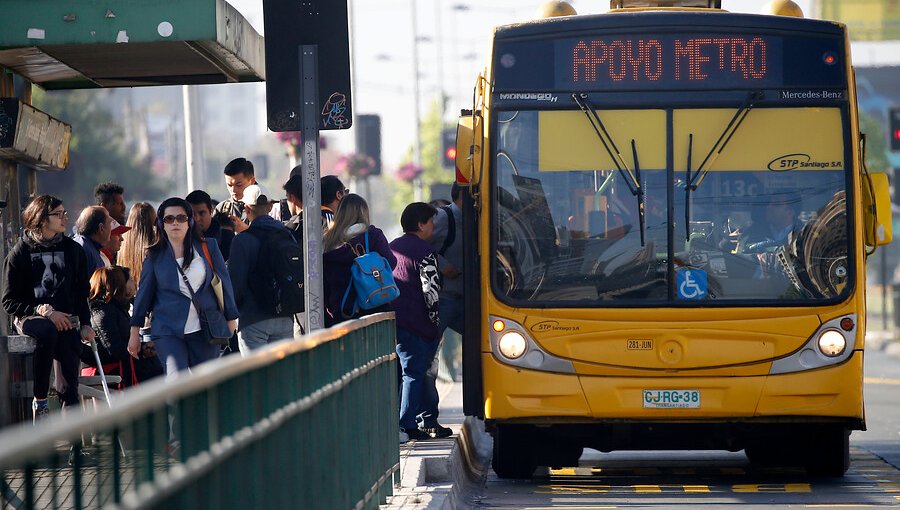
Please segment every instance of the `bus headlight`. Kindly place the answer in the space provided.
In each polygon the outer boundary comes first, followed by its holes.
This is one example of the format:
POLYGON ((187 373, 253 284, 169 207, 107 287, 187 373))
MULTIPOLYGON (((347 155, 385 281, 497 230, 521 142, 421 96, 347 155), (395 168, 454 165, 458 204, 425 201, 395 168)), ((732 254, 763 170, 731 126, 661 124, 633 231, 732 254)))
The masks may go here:
POLYGON ((856 347, 857 337, 857 317, 854 313, 832 319, 820 325, 799 349, 781 358, 773 360, 769 373, 771 375, 793 373, 836 365, 845 361, 852 356, 856 347))
POLYGON ((498 344, 499 351, 504 356, 510 359, 518 359, 526 352, 527 343, 523 335, 516 331, 508 331, 500 337, 498 344))
POLYGON ((837 331, 833 330, 826 330, 819 335, 818 340, 818 349, 825 355, 831 357, 840 356, 846 348, 846 341, 843 335, 837 331))
POLYGON ((561 358, 547 351, 538 344, 524 325, 505 317, 489 316, 487 330, 490 340, 492 358, 501 363, 523 369, 566 374, 575 374, 575 369, 571 360, 561 358))

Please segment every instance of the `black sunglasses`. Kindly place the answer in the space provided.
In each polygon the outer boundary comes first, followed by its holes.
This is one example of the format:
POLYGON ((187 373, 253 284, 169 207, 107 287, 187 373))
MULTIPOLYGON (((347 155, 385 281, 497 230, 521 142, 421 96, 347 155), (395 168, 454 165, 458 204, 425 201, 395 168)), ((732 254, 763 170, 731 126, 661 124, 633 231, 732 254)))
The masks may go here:
POLYGON ((184 223, 188 222, 189 218, 186 214, 180 214, 176 215, 168 215, 163 218, 163 222, 166 224, 172 224, 176 222, 180 223, 184 223))

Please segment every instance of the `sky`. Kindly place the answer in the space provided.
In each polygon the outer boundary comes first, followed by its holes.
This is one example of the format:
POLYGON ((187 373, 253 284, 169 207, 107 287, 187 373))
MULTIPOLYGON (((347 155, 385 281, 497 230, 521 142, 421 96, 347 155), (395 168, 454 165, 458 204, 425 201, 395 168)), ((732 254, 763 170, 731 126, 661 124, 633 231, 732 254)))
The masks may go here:
MULTIPOLYGON (((413 142, 415 125, 413 74, 413 47, 416 42, 418 56, 420 109, 422 118, 437 102, 442 88, 449 97, 443 119, 453 124, 460 109, 470 107, 472 90, 477 74, 486 64, 492 27, 532 19, 543 2, 531 0, 351 0, 351 30, 354 71, 353 111, 357 114, 379 114, 382 120, 382 161, 388 172, 400 165, 413 142), (413 19, 418 37, 413 36, 413 19)), ((900 59, 900 45, 870 44, 854 45, 853 56, 856 65, 884 63, 886 58, 900 59)), ((262 0, 227 0, 263 35, 262 0)), ((735 12, 759 13, 768 0, 723 0, 723 8, 735 12)), ((604 0, 574 0, 570 2, 581 15, 605 12, 609 3, 604 0)), ((331 143, 348 152, 353 150, 352 130, 325 132, 331 143)), ((806 14, 810 14, 811 0, 794 0, 806 14)), ((265 108, 261 107, 259 126, 265 127, 265 108)), ((264 100, 264 85, 260 85, 259 97, 264 100)))

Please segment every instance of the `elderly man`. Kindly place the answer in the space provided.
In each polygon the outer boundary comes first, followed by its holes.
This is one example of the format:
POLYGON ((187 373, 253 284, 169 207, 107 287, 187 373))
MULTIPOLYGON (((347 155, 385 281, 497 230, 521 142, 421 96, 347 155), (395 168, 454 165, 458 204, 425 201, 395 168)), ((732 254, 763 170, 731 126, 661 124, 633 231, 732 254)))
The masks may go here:
POLYGON ((73 239, 83 247, 88 263, 88 274, 92 275, 95 270, 106 265, 101 255, 101 250, 109 241, 112 231, 112 225, 113 219, 103 206, 90 206, 83 209, 76 222, 75 229, 77 235, 73 239))
POLYGON ((117 255, 121 248, 123 240, 122 235, 131 229, 131 227, 119 224, 116 220, 113 220, 111 226, 111 234, 108 242, 103 247, 100 252, 106 267, 110 267, 115 265, 117 255))

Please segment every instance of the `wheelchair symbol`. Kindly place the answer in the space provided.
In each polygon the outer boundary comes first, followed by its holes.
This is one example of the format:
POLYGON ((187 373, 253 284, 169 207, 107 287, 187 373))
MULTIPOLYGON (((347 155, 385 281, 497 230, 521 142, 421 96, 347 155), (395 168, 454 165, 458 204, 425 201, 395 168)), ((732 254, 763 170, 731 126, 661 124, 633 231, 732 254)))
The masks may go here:
POLYGON ((683 299, 698 299, 706 296, 707 292, 707 276, 704 271, 694 270, 680 270, 677 274, 677 285, 679 297, 683 299))

